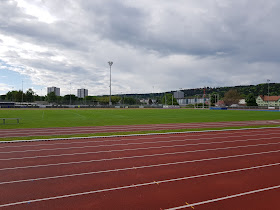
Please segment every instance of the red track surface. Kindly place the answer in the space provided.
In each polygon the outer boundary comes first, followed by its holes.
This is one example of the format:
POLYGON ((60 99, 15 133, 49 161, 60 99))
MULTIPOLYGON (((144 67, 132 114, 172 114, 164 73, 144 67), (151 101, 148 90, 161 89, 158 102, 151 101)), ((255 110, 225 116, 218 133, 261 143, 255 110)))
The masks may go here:
POLYGON ((193 204, 195 209, 279 209, 280 183, 280 128, 267 129, 224 131, 197 133, 174 134, 84 139, 9 143, 0 143, 0 208, 8 209, 165 209, 183 206, 187 209, 186 204, 193 204), (221 198, 223 200, 211 202, 211 199, 221 198), (226 197, 231 195, 241 195, 234 198, 226 197), (205 201, 210 203, 199 204, 205 201))
POLYGON ((203 128, 233 127, 259 125, 280 125, 280 120, 267 120, 265 121, 243 121, 221 122, 195 123, 187 123, 165 124, 161 124, 139 125, 130 125, 108 126, 82 127, 74 127, 52 128, 44 128, 22 129, 0 129, 0 137, 12 137, 33 136, 56 135, 78 134, 87 133, 93 133, 116 132, 138 131, 149 130, 159 130, 180 129, 203 128))

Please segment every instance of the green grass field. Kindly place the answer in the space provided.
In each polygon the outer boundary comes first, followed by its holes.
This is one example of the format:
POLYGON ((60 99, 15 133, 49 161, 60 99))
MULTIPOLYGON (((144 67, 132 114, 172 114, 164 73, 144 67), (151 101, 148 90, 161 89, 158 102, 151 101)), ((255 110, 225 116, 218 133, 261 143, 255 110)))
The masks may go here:
POLYGON ((262 120, 273 120, 280 119, 280 112, 245 111, 229 110, 205 110, 183 109, 31 109, 0 109, 0 118, 21 118, 20 124, 15 124, 15 121, 8 121, 7 125, 0 124, 0 129, 19 128, 31 128, 54 127, 92 126, 117 125, 148 124, 180 123, 203 122, 235 121, 262 120))

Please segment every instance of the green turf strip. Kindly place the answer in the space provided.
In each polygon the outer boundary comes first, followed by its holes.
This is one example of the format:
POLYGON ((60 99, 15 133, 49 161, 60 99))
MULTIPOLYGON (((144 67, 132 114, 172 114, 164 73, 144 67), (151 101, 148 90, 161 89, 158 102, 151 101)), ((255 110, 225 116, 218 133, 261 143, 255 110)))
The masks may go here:
POLYGON ((7 125, 0 124, 0 129, 23 128, 35 128, 58 127, 96 126, 115 125, 125 125, 148 124, 184 123, 207 122, 236 121, 261 120, 276 120, 280 119, 280 112, 263 112, 228 110, 213 110, 177 109, 31 109, 0 109, 0 118, 21 118, 20 124, 16 124, 16 120, 7 121, 7 125))
POLYGON ((41 136, 21 137, 14 137, 0 138, 0 142, 3 141, 7 141, 26 140, 45 139, 62 138, 81 137, 94 137, 98 136, 102 137, 103 136, 122 135, 140 134, 159 133, 178 132, 198 131, 209 131, 230 129, 259 128, 278 127, 280 126, 278 125, 257 125, 255 126, 251 126, 233 127, 215 128, 211 128, 191 129, 179 129, 169 130, 143 131, 123 132, 102 133, 83 134, 67 135, 61 135, 45 136, 41 136))

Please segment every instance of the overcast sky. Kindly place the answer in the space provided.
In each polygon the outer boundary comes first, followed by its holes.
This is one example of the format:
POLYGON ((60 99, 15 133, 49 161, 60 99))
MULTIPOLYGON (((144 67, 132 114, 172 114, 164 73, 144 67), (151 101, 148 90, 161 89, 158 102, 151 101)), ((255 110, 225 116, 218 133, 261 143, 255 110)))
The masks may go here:
POLYGON ((90 95, 109 94, 110 71, 108 61, 113 61, 112 70, 112 94, 129 93, 142 93, 157 92, 191 88, 243 85, 264 83, 269 79, 273 82, 280 82, 280 0, 274 0, 134 0, 17 0, 0 0, 0 94, 4 94, 8 91, 14 89, 18 90, 22 88, 22 80, 24 91, 30 87, 39 95, 46 94, 46 87, 51 86, 61 87, 61 95, 72 93, 76 94, 78 88, 88 88, 90 95))

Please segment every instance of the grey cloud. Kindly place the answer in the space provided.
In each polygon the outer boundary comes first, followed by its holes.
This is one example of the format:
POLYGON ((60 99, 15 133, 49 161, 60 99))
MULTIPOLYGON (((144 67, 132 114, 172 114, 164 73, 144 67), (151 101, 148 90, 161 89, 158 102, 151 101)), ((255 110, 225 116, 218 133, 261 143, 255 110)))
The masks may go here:
POLYGON ((273 0, 269 1, 257 0, 253 4, 250 0, 222 1, 206 0, 202 3, 198 1, 163 1, 159 4, 157 0, 142 0, 141 4, 137 2, 119 0, 71 1, 32 1, 39 6, 43 5, 58 18, 54 23, 45 23, 19 9, 14 1, 0 1, 0 34, 12 37, 20 41, 39 46, 47 50, 38 51, 31 49, 12 50, 5 55, 9 61, 24 66, 28 69, 35 69, 34 78, 43 78, 44 81, 53 80, 65 86, 71 81, 85 82, 100 91, 108 92, 108 68, 107 61, 112 59, 114 63, 113 67, 114 91, 119 92, 123 90, 143 89, 149 89, 156 84, 163 90, 168 90, 176 88, 211 86, 234 85, 249 83, 255 84, 262 81, 264 77, 272 77, 278 79, 280 45, 278 40, 280 36, 279 24, 280 14, 280 2, 273 0), (54 60, 55 56, 64 58, 60 61, 54 60), (24 58, 23 53, 30 56, 24 58))

